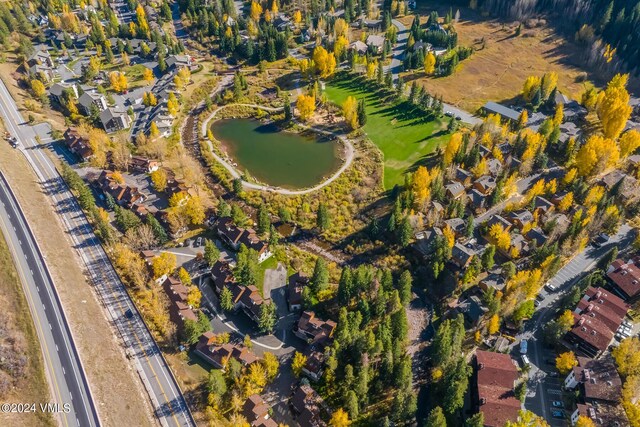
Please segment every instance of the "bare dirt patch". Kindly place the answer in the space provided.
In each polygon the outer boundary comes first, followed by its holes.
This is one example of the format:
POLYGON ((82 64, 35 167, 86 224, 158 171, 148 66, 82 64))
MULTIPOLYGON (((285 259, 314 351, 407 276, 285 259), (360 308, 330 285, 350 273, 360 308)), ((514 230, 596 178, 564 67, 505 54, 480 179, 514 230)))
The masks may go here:
MULTIPOLYGON (((574 99, 578 99, 584 89, 583 79, 587 76, 586 72, 577 65, 575 58, 580 50, 576 45, 544 24, 533 28, 522 27, 522 34, 518 37, 514 37, 518 23, 505 23, 480 17, 477 13, 467 8, 461 8, 461 20, 454 26, 458 34, 459 46, 473 46, 476 51, 467 59, 461 62, 453 76, 437 78, 427 78, 422 71, 407 73, 405 80, 409 81, 417 78, 430 92, 443 96, 444 100, 468 111, 475 111, 489 100, 500 101, 510 99, 520 94, 525 78, 531 75, 541 76, 548 72, 555 72, 559 75, 558 86, 561 91, 574 99)), ((421 12, 425 21, 427 11, 433 8, 426 7, 421 12)), ((408 17, 403 20, 410 25, 412 17, 408 17)))
MULTIPOLYGON (((20 152, 11 148, 5 141, 0 141, 0 168, 5 174, 21 205, 25 207, 25 215, 42 249, 70 324, 74 339, 78 348, 103 425, 108 426, 121 426, 125 425, 148 426, 155 425, 147 395, 131 364, 126 359, 121 344, 114 334, 114 330, 104 316, 104 312, 80 267, 81 263, 71 245, 71 241, 62 229, 48 198, 44 194, 29 165, 20 152)), ((0 423, 4 425, 23 425, 14 423, 0 423)))

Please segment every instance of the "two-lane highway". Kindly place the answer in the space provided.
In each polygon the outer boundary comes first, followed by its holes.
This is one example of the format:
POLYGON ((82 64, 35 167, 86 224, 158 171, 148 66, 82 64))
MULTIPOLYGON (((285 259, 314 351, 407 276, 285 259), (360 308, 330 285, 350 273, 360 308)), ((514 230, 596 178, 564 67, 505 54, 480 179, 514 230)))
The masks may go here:
POLYGON ((45 152, 48 146, 37 144, 36 135, 42 144, 51 140, 46 126, 31 126, 25 122, 4 83, 0 80, 0 111, 8 131, 19 139, 19 148, 30 163, 61 221, 63 228, 69 236, 90 278, 95 292, 105 308, 106 316, 112 323, 123 342, 128 356, 140 377, 149 396, 156 416, 163 426, 194 426, 195 423, 176 380, 173 375, 158 346, 129 296, 126 290, 78 203, 57 171, 54 164, 45 152), (124 314, 129 310, 135 315, 129 319, 124 314))
MULTIPOLYGON (((53 403, 58 403, 57 413, 63 426, 99 426, 100 422, 84 371, 62 306, 57 296, 54 285, 36 241, 23 215, 19 205, 4 177, 0 171, 0 227, 10 248, 37 331, 52 392, 53 403)), ((48 402, 35 402, 39 411, 39 404, 48 402)))

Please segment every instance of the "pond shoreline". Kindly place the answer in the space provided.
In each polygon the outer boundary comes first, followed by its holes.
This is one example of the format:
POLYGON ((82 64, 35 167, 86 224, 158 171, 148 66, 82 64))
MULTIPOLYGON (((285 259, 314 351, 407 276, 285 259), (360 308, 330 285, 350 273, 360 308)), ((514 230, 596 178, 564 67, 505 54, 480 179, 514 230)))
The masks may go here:
POLYGON ((338 158, 342 161, 342 165, 333 175, 314 186, 310 188, 298 189, 294 190, 265 184, 260 184, 247 181, 241 178, 245 175, 217 153, 213 143, 207 136, 210 125, 220 111, 232 107, 245 107, 264 111, 268 113, 274 113, 283 111, 283 107, 268 107, 255 104, 228 104, 217 108, 202 121, 201 128, 201 137, 205 139, 215 160, 223 166, 231 175, 235 179, 241 179, 244 188, 261 191, 273 192, 285 195, 300 195, 314 192, 328 185, 339 177, 351 164, 355 155, 355 150, 353 145, 345 134, 322 130, 301 123, 294 120, 291 122, 305 131, 313 132, 318 135, 324 135, 341 142, 342 149, 338 158))

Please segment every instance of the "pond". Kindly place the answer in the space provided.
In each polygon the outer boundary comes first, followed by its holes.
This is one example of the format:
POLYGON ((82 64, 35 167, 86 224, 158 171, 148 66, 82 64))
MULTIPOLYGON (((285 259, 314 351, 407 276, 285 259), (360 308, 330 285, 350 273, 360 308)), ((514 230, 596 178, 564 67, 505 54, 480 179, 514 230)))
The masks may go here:
POLYGON ((225 119, 214 122, 211 127, 213 135, 221 144, 240 172, 246 172, 263 184, 291 189, 311 187, 330 177, 338 168, 341 162, 338 156, 340 145, 329 139, 281 131, 274 123, 262 123, 256 119, 225 119))

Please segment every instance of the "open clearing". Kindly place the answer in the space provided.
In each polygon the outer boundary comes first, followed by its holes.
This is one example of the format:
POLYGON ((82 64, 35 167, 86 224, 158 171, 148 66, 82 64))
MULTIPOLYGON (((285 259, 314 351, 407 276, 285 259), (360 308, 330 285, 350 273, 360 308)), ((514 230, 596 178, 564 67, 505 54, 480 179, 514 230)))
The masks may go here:
POLYGON ((359 78, 355 79, 343 79, 337 78, 328 82, 325 90, 328 98, 333 102, 341 106, 348 96, 353 96, 357 99, 364 98, 366 103, 367 121, 363 129, 371 140, 384 153, 384 188, 389 189, 395 185, 404 183, 404 173, 422 161, 428 155, 436 150, 438 146, 448 142, 449 135, 446 130, 447 123, 440 119, 425 121, 422 113, 417 111, 407 102, 396 103, 389 101, 374 89, 374 84, 359 78))
MULTIPOLYGON (((474 112, 489 100, 500 101, 511 99, 520 94, 525 78, 531 75, 541 76, 546 72, 555 72, 559 75, 558 86, 561 91, 574 99, 578 99, 584 89, 584 83, 580 81, 588 76, 585 71, 577 67, 577 56, 582 49, 566 39, 544 24, 533 29, 523 25, 521 36, 515 38, 514 34, 518 23, 504 23, 498 20, 488 20, 469 8, 460 8, 461 20, 454 26, 457 32, 460 46, 473 46, 476 51, 467 59, 461 62, 453 76, 437 78, 427 78, 421 70, 405 73, 405 81, 409 82, 417 78, 420 83, 424 84, 430 93, 442 95, 445 101, 470 112, 474 112)), ((450 6, 440 7, 433 2, 423 2, 418 11, 422 17, 421 23, 426 22, 429 12, 435 9, 443 17, 450 6)), ((407 16, 401 20, 410 27, 414 16, 407 16)))
MULTIPOLYGON (((11 349, 14 357, 18 358, 25 357, 26 361, 23 370, 11 385, 11 389, 4 395, 0 394, 3 403, 44 403, 49 402, 49 389, 45 378, 42 355, 28 305, 24 295, 21 283, 6 242, 0 232, 0 307, 1 312, 0 317, 2 333, 0 337, 0 345, 7 351, 11 349)), ((0 413, 0 425, 29 427, 34 426, 55 426, 51 415, 37 411, 33 413, 0 413)), ((8 379, 5 369, 0 369, 0 373, 3 382, 8 379)), ((7 369, 13 367, 8 360, 2 360, 7 369)))

